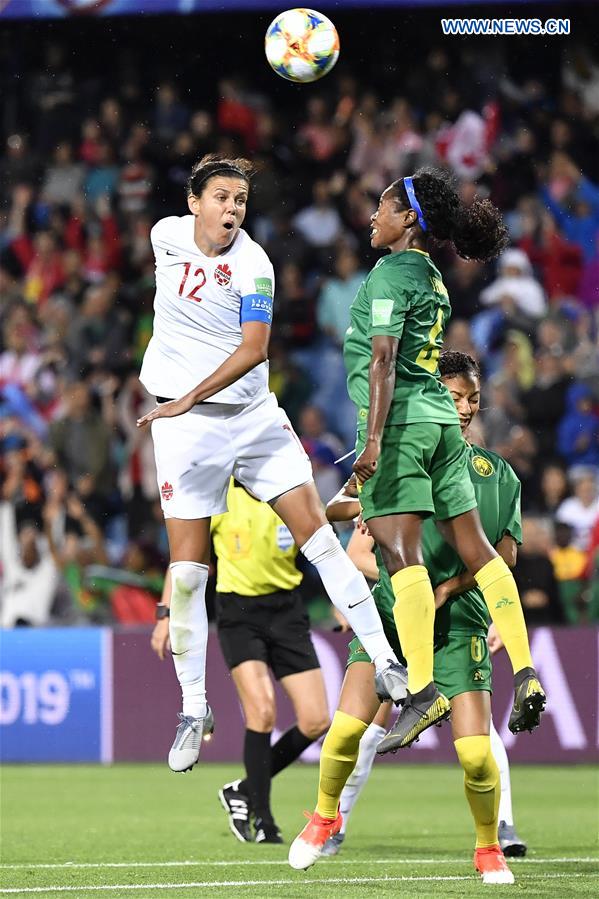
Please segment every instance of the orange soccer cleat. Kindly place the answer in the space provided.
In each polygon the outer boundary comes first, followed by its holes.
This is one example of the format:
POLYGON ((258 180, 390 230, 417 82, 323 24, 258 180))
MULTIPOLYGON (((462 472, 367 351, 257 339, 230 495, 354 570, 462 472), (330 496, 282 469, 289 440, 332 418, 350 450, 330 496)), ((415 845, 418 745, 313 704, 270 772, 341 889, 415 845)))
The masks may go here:
POLYGON ((487 848, 476 848, 473 861, 475 869, 480 873, 484 884, 513 884, 515 881, 514 876, 507 864, 503 853, 499 845, 495 845, 487 848))
POLYGON ((339 810, 335 819, 325 818, 315 812, 309 817, 309 821, 290 846, 288 860, 291 867, 300 870, 304 870, 312 866, 319 857, 326 842, 340 831, 342 824, 342 817, 339 810))

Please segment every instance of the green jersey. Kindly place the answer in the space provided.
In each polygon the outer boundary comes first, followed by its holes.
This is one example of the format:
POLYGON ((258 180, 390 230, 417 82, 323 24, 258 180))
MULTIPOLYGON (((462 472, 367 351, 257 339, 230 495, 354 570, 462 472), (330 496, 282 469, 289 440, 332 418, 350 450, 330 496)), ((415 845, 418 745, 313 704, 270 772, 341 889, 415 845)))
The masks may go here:
POLYGON ((369 405, 369 370, 372 354, 372 337, 383 335, 399 338, 395 388, 386 426, 430 421, 439 424, 456 424, 457 414, 451 396, 439 379, 437 362, 445 330, 451 311, 447 292, 440 273, 427 253, 417 250, 405 250, 381 258, 362 284, 350 309, 350 324, 344 341, 344 356, 348 379, 348 392, 358 411, 358 429, 366 428, 369 405))
MULTIPOLYGON (((474 488, 483 529, 490 543, 495 546, 506 534, 511 535, 517 543, 521 543, 520 492, 520 482, 509 464, 500 455, 471 444, 469 448, 469 473, 474 488)), ((435 646, 441 644, 449 633, 461 632, 486 635, 489 623, 489 616, 485 601, 478 587, 451 598, 435 614, 435 646)), ((422 540, 424 563, 429 572, 433 588, 465 571, 461 558, 442 538, 432 518, 423 521, 422 540)), ((373 592, 377 605, 384 606, 387 617, 395 602, 391 582, 377 547, 375 553, 380 575, 379 583, 373 592)))

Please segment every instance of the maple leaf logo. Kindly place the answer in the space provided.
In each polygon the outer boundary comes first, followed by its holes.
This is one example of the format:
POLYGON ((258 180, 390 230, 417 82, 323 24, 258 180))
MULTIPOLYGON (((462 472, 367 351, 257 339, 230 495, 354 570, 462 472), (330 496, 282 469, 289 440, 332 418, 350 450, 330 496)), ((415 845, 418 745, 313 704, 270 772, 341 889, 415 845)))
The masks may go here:
POLYGON ((231 282, 232 273, 230 268, 227 263, 222 263, 217 266, 214 273, 215 280, 222 286, 226 286, 231 282))

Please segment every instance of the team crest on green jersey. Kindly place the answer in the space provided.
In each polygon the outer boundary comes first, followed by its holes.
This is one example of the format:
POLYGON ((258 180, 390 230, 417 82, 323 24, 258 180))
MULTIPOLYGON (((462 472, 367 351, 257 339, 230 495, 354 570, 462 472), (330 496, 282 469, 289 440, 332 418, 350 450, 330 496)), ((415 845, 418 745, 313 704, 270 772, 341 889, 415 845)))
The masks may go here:
POLYGON ((481 456, 477 455, 472 458, 471 463, 475 471, 482 477, 490 477, 495 471, 494 467, 490 461, 481 456))

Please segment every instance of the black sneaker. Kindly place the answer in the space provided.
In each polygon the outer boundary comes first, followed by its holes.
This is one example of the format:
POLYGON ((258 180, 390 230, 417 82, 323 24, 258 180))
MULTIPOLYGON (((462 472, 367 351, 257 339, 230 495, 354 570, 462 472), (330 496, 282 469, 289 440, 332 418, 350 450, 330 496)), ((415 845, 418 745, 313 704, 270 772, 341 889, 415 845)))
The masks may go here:
POLYGON ((255 835, 254 839, 256 843, 282 844, 284 842, 278 828, 274 822, 266 822, 256 816, 255 823, 255 835))
POLYGON ((508 724, 509 729, 514 735, 527 729, 529 732, 540 725, 540 717, 545 708, 546 702, 546 696, 534 668, 527 667, 518 672, 514 678, 515 692, 514 701, 508 724))
POLYGON ((238 790, 241 780, 237 780, 229 784, 224 785, 218 794, 222 806, 228 815, 230 829, 234 836, 241 842, 253 842, 254 838, 250 825, 250 801, 248 796, 238 790))
POLYGON ((409 747, 416 740, 423 731, 434 725, 440 726, 442 722, 450 717, 451 709, 449 701, 437 688, 433 682, 414 695, 408 693, 402 709, 394 725, 377 746, 376 754, 384 754, 388 752, 394 752, 401 748, 409 747))
POLYGON ((503 852, 506 857, 524 857, 527 852, 527 844, 517 835, 514 825, 509 825, 504 821, 500 821, 498 828, 498 837, 500 846, 503 852))

